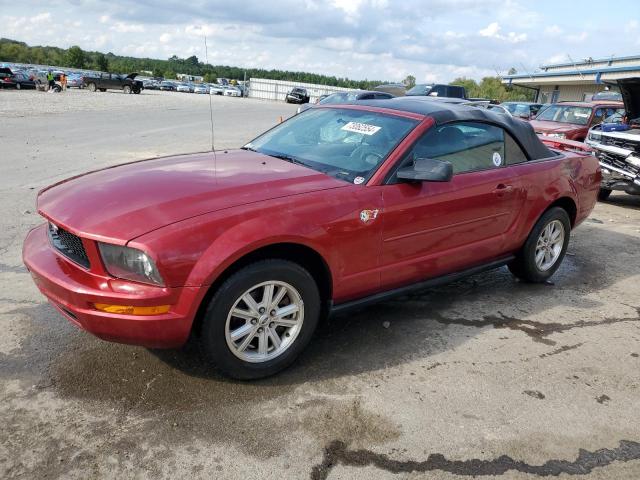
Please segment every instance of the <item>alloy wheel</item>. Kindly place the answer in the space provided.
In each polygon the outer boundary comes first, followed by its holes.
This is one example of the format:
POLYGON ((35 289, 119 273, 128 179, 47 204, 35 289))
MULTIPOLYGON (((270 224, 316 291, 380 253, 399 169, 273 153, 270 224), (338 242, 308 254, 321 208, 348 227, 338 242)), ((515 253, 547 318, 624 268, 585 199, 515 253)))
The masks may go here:
POLYGON ((558 220, 554 220, 545 226, 537 240, 535 252, 535 261, 537 268, 541 271, 547 271, 556 263, 561 254, 563 248, 565 237, 565 232, 564 225, 558 220))
POLYGON ((301 330, 304 319, 304 305, 301 295, 294 287, 287 283, 273 280, 261 283, 254 286, 245 291, 234 303, 227 317, 225 328, 225 334, 227 345, 235 356, 246 362, 259 363, 271 360, 279 356, 292 346, 301 330))

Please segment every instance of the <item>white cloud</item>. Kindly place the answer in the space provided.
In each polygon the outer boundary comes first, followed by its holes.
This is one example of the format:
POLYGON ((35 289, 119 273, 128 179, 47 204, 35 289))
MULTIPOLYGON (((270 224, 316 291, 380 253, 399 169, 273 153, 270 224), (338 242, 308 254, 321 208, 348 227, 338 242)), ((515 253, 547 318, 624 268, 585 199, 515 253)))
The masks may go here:
POLYGON ((110 29, 119 33, 145 33, 145 26, 138 24, 134 24, 123 22, 117 22, 111 26, 110 29))
POLYGON ((164 44, 171 42, 172 38, 173 38, 172 35, 166 32, 159 36, 159 41, 164 44))
POLYGON ((559 26, 554 24, 545 28, 544 33, 550 36, 555 36, 559 35, 563 33, 563 31, 559 26))
POLYGON ((491 22, 486 28, 481 30, 478 32, 481 36, 486 37, 498 37, 498 33, 500 30, 500 25, 496 22, 491 22))

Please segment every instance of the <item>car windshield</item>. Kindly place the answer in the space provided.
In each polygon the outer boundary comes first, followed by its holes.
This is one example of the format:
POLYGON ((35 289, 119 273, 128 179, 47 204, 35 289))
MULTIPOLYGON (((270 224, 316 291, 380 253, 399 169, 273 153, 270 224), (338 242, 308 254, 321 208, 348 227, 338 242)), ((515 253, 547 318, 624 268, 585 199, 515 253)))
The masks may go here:
POLYGON ((417 125, 417 121, 403 117, 359 110, 332 108, 314 108, 306 111, 267 132, 242 148, 258 152, 305 166, 343 180, 360 184, 370 177, 400 141, 417 125))
POLYGON ((358 94, 354 93, 344 92, 339 93, 335 93, 328 96, 323 99, 318 103, 322 104, 336 104, 350 102, 357 100, 358 94))
POLYGON ((564 105, 551 105, 536 116, 536 120, 541 120, 548 121, 581 125, 587 125, 591 116, 592 111, 592 107, 587 107, 564 105))
POLYGON ((412 87, 414 88, 409 89, 406 93, 407 96, 427 96, 432 88, 432 85, 423 84, 419 84, 412 87))
POLYGON ((530 105, 528 104, 509 103, 505 103, 501 105, 508 110, 512 115, 524 117, 528 117, 530 114, 530 105))

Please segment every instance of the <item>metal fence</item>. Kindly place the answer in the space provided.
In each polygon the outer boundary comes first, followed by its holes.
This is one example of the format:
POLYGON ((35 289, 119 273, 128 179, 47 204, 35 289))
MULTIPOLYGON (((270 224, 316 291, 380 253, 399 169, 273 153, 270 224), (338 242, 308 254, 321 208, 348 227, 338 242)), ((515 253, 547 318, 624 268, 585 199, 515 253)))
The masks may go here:
POLYGON ((286 81, 256 78, 250 78, 249 97, 254 98, 276 101, 284 101, 286 95, 292 88, 297 87, 305 88, 310 96, 310 102, 314 103, 319 96, 342 91, 353 91, 354 89, 330 86, 325 85, 286 81))

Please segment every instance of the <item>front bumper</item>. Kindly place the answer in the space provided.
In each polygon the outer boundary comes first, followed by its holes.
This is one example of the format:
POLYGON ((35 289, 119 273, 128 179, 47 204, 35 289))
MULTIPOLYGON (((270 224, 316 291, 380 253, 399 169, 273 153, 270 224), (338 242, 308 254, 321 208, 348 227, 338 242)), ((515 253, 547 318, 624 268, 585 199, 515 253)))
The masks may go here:
POLYGON ((81 328, 105 340, 154 348, 175 348, 183 345, 188 339, 201 296, 200 287, 187 287, 173 288, 152 286, 103 276, 82 268, 58 253, 52 248, 48 240, 46 223, 35 228, 28 233, 23 246, 23 260, 39 289, 56 308, 70 321, 81 328), (171 305, 169 312, 165 314, 148 316, 113 314, 99 311, 94 308, 94 303, 141 306, 171 305))
POLYGON ((611 190, 623 191, 629 194, 636 195, 640 195, 640 176, 636 176, 632 173, 616 167, 602 161, 600 161, 600 165, 602 173, 602 179, 601 183, 602 187, 611 190))

